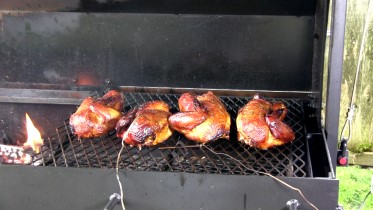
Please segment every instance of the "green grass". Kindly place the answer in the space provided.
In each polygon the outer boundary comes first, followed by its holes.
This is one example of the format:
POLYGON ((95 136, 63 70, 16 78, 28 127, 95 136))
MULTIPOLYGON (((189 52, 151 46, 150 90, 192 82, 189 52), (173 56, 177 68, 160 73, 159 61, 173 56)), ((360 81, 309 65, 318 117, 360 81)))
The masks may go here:
MULTIPOLYGON (((363 169, 357 166, 350 166, 348 167, 337 167, 337 177, 340 181, 339 192, 339 204, 343 206, 345 210, 355 210, 359 209, 359 208, 370 189, 370 186, 373 173, 373 169, 363 169)), ((373 209, 373 195, 371 194, 366 201, 363 210, 373 209)))

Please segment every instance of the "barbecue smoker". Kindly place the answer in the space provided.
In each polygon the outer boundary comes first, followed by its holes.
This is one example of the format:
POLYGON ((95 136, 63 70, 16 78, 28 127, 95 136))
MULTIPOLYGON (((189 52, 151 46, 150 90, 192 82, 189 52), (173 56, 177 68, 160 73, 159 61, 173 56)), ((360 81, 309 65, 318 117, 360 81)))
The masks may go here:
POLYGON ((125 208, 133 209, 314 209, 305 199, 320 209, 338 209, 338 182, 335 178, 338 130, 340 91, 346 0, 338 0, 329 8, 328 0, 244 1, 155 1, 151 0, 133 1, 52 1, 36 0, 27 3, 23 1, 0 1, 0 76, 1 144, 20 146, 26 139, 24 113, 28 113, 41 132, 44 142, 39 152, 28 153, 33 158, 29 164, 1 164, 0 169, 0 209, 104 209, 113 193, 120 193, 115 170, 121 144, 114 131, 104 137, 80 140, 71 132, 68 119, 83 99, 89 96, 99 97, 112 88, 124 92, 126 100, 124 111, 150 100, 163 100, 171 106, 171 112, 178 112, 177 99, 184 92, 206 93, 209 89, 221 98, 231 116, 234 125, 238 110, 257 93, 269 101, 282 101, 290 110, 285 120, 295 131, 296 138, 292 143, 264 151, 248 147, 238 142, 234 126, 232 126, 230 141, 220 140, 199 147, 176 132, 165 144, 140 150, 125 145, 119 161, 119 176, 123 186, 125 208), (328 13, 332 11, 332 27, 327 88, 322 84, 328 13), (325 127, 321 124, 322 93, 327 94, 325 110, 325 127), (275 179, 268 174, 300 190, 304 196, 275 179))

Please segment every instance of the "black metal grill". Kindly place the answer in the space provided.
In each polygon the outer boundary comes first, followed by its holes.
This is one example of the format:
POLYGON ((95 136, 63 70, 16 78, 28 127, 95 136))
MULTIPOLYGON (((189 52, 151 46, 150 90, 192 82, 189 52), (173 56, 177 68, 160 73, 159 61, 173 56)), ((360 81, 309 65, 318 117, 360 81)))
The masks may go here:
MULTIPOLYGON (((263 172, 278 176, 303 177, 312 176, 309 170, 308 149, 303 122, 303 111, 304 99, 272 98, 266 100, 273 101, 282 101, 289 109, 288 115, 285 120, 293 129, 296 134, 296 138, 292 143, 265 151, 249 147, 237 141, 235 124, 235 120, 238 109, 248 102, 252 97, 242 97, 220 96, 232 118, 231 140, 221 139, 199 147, 195 142, 188 140, 182 135, 176 132, 165 143, 155 147, 139 149, 125 145, 121 155, 119 167, 133 170, 187 172, 196 173, 235 174, 247 175, 252 174, 258 175, 263 172)), ((121 139, 117 138, 114 131, 104 137, 89 139, 80 139, 71 132, 67 119, 62 127, 56 128, 56 134, 46 139, 40 153, 34 156, 33 165, 92 168, 116 168, 117 158, 122 145, 121 139)), ((162 100, 170 104, 172 114, 178 111, 177 101, 180 94, 165 94, 129 92, 124 94, 126 99, 125 111, 145 102, 153 100, 162 100)))

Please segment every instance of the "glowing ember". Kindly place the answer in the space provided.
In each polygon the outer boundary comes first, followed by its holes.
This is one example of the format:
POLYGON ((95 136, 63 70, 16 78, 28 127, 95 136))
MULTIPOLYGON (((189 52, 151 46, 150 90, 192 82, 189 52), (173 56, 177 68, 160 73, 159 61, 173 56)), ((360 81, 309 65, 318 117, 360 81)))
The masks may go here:
POLYGON ((40 148, 43 143, 43 138, 42 140, 41 135, 37 128, 35 127, 28 114, 26 112, 26 120, 27 136, 27 140, 23 146, 24 147, 30 147, 32 148, 34 152, 38 153, 40 152, 40 148))
POLYGON ((15 146, 7 145, 0 144, 0 164, 30 164, 32 161, 32 156, 25 151, 23 147, 19 146, 15 146))

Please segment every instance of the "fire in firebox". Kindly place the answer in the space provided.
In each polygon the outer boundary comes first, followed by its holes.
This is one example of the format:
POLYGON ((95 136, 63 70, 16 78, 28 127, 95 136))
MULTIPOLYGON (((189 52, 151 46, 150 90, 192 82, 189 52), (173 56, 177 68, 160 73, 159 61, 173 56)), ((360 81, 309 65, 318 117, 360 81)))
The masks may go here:
POLYGON ((34 125, 31 119, 27 113, 26 114, 26 120, 27 136, 27 140, 23 146, 23 147, 28 148, 26 147, 31 147, 34 152, 38 153, 40 152, 40 148, 43 143, 43 140, 39 131, 34 125))
POLYGON ((11 164, 30 164, 32 161, 32 154, 39 153, 41 147, 43 143, 43 138, 42 140, 41 135, 37 128, 35 127, 31 119, 27 113, 26 114, 26 123, 27 137, 27 141, 21 146, 12 145, 0 144, 0 163, 11 164))

